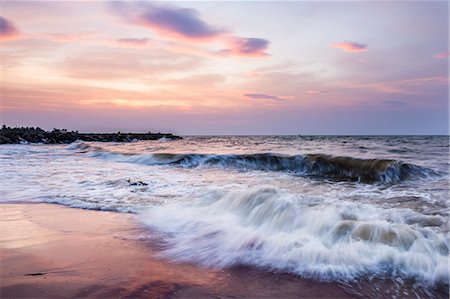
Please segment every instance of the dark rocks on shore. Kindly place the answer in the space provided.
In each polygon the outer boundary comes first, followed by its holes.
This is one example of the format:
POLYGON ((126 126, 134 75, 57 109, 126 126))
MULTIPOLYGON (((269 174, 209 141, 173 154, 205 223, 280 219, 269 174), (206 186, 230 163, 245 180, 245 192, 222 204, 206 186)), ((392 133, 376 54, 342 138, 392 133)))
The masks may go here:
POLYGON ((46 131, 38 127, 21 127, 11 128, 4 125, 0 130, 0 144, 38 143, 51 144, 67 144, 78 140, 98 142, 127 142, 145 140, 156 140, 164 138, 172 140, 181 139, 183 138, 169 133, 120 133, 80 133, 77 131, 68 131, 64 129, 53 129, 53 131, 46 131))

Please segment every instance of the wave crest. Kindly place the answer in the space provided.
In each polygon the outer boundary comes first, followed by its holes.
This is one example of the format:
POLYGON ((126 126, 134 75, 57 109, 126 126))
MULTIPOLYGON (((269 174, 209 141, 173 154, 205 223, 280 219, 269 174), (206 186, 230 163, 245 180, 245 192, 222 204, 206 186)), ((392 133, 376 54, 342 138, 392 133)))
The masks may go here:
POLYGON ((149 165, 173 165, 187 168, 206 167, 216 167, 226 169, 272 171, 284 171, 299 175, 331 179, 341 181, 355 181, 369 183, 378 182, 391 184, 414 178, 424 178, 438 174, 427 168, 396 160, 382 159, 364 159, 349 157, 343 157, 320 154, 292 155, 287 155, 272 153, 244 154, 183 154, 165 153, 143 154, 131 154, 112 152, 96 146, 92 146, 82 142, 70 144, 69 149, 87 153, 92 156, 114 161, 144 164, 149 165))

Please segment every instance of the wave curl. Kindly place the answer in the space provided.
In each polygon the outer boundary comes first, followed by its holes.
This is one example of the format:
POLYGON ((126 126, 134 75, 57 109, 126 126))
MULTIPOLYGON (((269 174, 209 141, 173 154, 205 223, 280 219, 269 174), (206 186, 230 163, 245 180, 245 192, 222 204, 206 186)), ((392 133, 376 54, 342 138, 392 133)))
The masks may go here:
POLYGON ((109 151, 97 146, 93 146, 82 142, 70 144, 69 149, 76 150, 84 153, 88 153, 92 156, 114 161, 144 164, 149 165, 172 165, 186 168, 209 167, 216 167, 226 169, 272 171, 283 171, 303 176, 309 176, 340 181, 355 181, 369 183, 379 182, 390 184, 397 183, 409 179, 425 178, 438 174, 430 169, 401 161, 388 159, 363 159, 351 157, 335 156, 321 154, 289 155, 270 153, 244 154, 183 154, 169 153, 135 154, 120 153, 109 151))

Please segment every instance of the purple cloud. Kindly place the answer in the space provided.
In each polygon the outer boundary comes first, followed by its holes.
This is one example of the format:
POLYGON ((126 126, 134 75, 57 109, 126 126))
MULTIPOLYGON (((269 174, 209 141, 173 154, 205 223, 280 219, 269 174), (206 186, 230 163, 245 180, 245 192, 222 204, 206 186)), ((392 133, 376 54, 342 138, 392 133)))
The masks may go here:
POLYGON ((244 94, 244 96, 254 99, 268 99, 277 101, 282 100, 283 100, 283 98, 276 96, 270 95, 259 93, 250 93, 248 94, 244 94))
POLYGON ((259 38, 248 38, 234 37, 230 43, 230 49, 225 50, 222 52, 243 56, 265 56, 269 55, 265 52, 269 45, 269 41, 265 39, 259 38))
POLYGON ((173 33, 186 38, 196 39, 211 38, 223 33, 223 31, 208 24, 199 18, 198 12, 192 9, 179 8, 162 8, 152 7, 142 14, 141 19, 142 24, 172 33, 173 33))
POLYGON ((210 39, 218 36, 226 32, 225 30, 218 28, 207 23, 201 19, 199 13, 194 9, 158 6, 151 4, 138 2, 133 4, 129 4, 124 2, 113 2, 111 5, 113 12, 120 15, 127 21, 153 29, 167 36, 168 35, 174 37, 192 39, 210 39))
POLYGON ((0 41, 4 41, 13 39, 18 37, 19 36, 19 32, 15 26, 11 22, 4 18, 0 16, 0 41))
POLYGON ((382 102, 387 105, 401 107, 406 106, 409 104, 407 103, 402 101, 394 100, 386 100, 382 102))

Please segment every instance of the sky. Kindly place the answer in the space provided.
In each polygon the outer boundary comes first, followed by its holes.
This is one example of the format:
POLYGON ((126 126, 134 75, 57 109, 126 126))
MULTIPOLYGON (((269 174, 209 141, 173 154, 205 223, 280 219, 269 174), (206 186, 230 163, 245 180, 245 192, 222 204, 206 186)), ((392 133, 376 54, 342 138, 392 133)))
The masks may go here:
POLYGON ((63 128, 85 132, 170 132, 183 135, 216 135, 317 134, 343 135, 398 134, 449 134, 449 1, 351 1, 229 2, 207 1, 202 2, 98 1, 2 1, 0 5, 1 107, 1 123, 11 126, 39 126, 45 129, 63 128))

